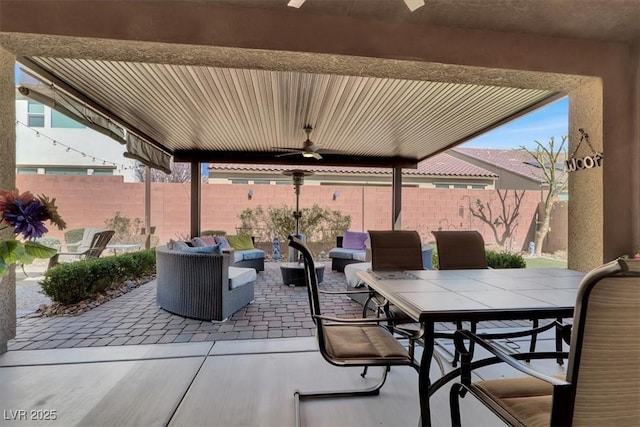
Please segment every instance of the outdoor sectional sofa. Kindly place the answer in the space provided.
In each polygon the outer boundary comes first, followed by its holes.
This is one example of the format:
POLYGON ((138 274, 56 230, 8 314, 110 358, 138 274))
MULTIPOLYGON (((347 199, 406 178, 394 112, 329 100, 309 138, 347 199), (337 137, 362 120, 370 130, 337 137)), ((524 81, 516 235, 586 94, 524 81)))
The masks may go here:
POLYGON ((254 300, 254 286, 257 274, 254 268, 242 268, 229 266, 230 255, 226 253, 221 254, 184 252, 181 250, 169 249, 165 246, 156 247, 157 267, 157 305, 165 310, 182 316, 204 320, 224 320, 240 309, 254 300))
POLYGON ((230 262, 233 267, 240 267, 253 268, 257 272, 264 271, 264 260, 266 255, 265 251, 254 247, 255 239, 253 236, 240 235, 236 236, 203 236, 192 239, 191 243, 195 246, 199 246, 220 244, 223 252, 230 253, 230 262))

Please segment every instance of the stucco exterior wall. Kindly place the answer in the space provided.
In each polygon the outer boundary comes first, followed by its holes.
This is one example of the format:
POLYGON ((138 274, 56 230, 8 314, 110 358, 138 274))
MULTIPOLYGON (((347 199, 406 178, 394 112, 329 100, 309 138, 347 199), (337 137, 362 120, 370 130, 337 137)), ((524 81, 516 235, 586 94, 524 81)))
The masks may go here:
MULTIPOLYGON (((15 185, 15 113, 13 71, 15 56, 0 47, 0 183, 0 189, 13 189, 15 185)), ((0 354, 7 350, 7 341, 15 337, 16 315, 15 271, 13 266, 7 275, 0 277, 0 354)), ((13 233, 9 230, 0 231, 0 239, 11 237, 13 233)))

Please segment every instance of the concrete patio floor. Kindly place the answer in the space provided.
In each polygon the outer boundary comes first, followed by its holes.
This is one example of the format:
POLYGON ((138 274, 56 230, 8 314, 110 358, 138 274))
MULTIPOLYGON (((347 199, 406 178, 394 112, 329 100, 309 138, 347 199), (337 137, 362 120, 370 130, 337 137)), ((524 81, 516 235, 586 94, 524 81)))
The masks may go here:
MULTIPOLYGON (((294 426, 294 390, 342 389, 362 387, 376 380, 378 373, 375 369, 363 381, 360 368, 341 368, 328 365, 317 351, 312 323, 308 314, 306 289, 283 286, 277 263, 268 263, 256 283, 255 302, 239 311, 225 322, 208 322, 182 318, 159 309, 155 303, 155 283, 151 282, 79 316, 18 319, 18 336, 9 343, 10 351, 0 356, 0 408, 3 414, 0 425, 37 425, 146 426, 294 426), (56 419, 33 418, 53 414, 56 419)), ((393 368, 381 395, 374 397, 304 401, 301 408, 303 425, 324 426, 415 426, 418 422, 417 374, 410 368, 393 368)), ((503 426, 502 422, 472 398, 466 398, 461 405, 464 425, 503 426)), ((344 317, 361 315, 361 307, 344 296, 331 295, 322 303, 328 312, 344 317)), ((450 425, 447 385, 432 396, 432 421, 435 426, 450 425)), ((327 266, 322 287, 328 290, 344 290, 344 274, 329 271, 327 266)), ((481 378, 514 376, 513 369, 493 366, 482 369, 478 374, 481 378)), ((564 368, 551 361, 535 361, 537 367, 550 374, 562 373, 564 368)), ((554 348, 554 339, 550 330, 539 338, 539 350, 554 348)), ((507 328, 521 324, 517 322, 493 322, 484 326, 507 328)), ((430 376, 434 380, 441 375, 433 362, 430 376)), ((529 339, 519 339, 511 343, 526 346, 529 339)), ((453 324, 440 324, 437 329, 451 329, 453 324)))

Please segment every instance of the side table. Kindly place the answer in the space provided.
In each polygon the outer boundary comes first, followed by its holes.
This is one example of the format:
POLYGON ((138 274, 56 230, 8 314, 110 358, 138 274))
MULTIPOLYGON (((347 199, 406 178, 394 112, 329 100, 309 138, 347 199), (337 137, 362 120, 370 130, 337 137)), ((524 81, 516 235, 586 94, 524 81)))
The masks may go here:
MULTIPOLYGON (((287 262, 279 264, 280 266, 284 285, 302 286, 306 285, 304 277, 304 264, 295 262, 287 262)), ((325 267, 323 263, 316 263, 315 268, 318 284, 322 283, 324 276, 324 269, 325 267)))

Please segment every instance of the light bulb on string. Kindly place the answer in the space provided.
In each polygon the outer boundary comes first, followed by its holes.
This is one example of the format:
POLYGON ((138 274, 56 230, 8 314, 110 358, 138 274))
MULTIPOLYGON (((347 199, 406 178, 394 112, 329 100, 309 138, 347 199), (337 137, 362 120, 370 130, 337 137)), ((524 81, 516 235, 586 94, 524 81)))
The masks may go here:
POLYGON ((68 152, 70 151, 70 147, 67 147, 65 151, 68 152))

